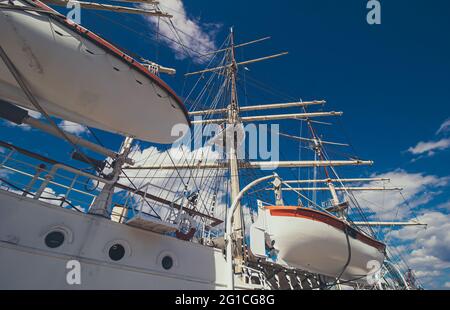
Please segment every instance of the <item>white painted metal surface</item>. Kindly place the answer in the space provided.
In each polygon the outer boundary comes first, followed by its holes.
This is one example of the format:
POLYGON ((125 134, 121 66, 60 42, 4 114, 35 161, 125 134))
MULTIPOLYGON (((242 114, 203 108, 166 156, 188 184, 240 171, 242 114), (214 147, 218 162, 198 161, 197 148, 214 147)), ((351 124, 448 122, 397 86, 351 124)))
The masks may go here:
MULTIPOLYGON (((23 76, 42 106, 49 114, 71 121, 116 133, 132 136, 143 140, 161 143, 172 143, 177 138, 170 135, 174 124, 188 124, 187 115, 182 104, 168 87, 160 83, 157 77, 146 75, 125 61, 116 57, 110 52, 46 15, 41 13, 1 9, 0 14, 0 44, 23 76)), ((27 108, 32 107, 4 64, 0 62, 0 97, 27 108)), ((16 0, 14 4, 19 5, 23 3, 16 0)))
POLYGON ((158 234, 117 223, 101 217, 79 213, 53 205, 0 190, 0 289, 167 289, 171 290, 212 289, 226 288, 226 263, 221 250, 179 240, 175 238, 158 234), (81 264, 81 285, 69 285, 66 280, 68 270, 65 265, 71 260, 78 260, 81 264), (52 250, 46 246, 44 240, 47 233, 54 230, 63 231, 66 237, 63 246, 52 250), (108 257, 109 247, 117 243, 123 245, 126 251, 125 256, 121 261, 115 262, 108 257), (161 263, 163 257, 168 255, 173 258, 174 266, 171 270, 164 270, 161 263))
POLYGON ((175 232, 179 229, 178 225, 172 224, 158 219, 146 214, 141 213, 136 215, 127 221, 126 224, 131 226, 158 233, 168 233, 175 232))

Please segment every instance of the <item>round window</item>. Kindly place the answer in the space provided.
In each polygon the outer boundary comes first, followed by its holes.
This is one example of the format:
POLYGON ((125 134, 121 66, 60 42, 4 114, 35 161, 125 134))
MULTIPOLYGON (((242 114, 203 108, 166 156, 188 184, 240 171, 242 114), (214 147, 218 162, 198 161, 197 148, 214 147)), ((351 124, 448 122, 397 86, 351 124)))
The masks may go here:
POLYGON ((173 261, 172 257, 168 256, 165 256, 162 260, 161 262, 162 266, 165 270, 170 270, 173 266, 173 261))
POLYGON ((114 261, 118 261, 122 259, 123 258, 125 254, 125 250, 123 246, 119 244, 114 244, 116 245, 111 246, 109 250, 109 255, 110 259, 114 261))
POLYGON ((57 248, 61 246, 64 243, 65 237, 64 233, 63 233, 59 231, 55 231, 48 233, 45 238, 45 244, 50 248, 57 248))

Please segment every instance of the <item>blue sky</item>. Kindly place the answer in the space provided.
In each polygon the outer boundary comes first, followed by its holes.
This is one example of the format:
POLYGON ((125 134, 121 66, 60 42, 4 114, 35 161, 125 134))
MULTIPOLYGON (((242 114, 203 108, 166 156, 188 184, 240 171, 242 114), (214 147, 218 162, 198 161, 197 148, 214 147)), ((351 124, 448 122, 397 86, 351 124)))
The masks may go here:
MULTIPOLYGON (((375 160, 375 165, 359 172, 361 176, 380 175, 392 177, 396 185, 403 186, 410 205, 404 205, 397 197, 391 198, 389 208, 403 208, 402 214, 406 217, 416 217, 431 224, 428 229, 406 228, 391 233, 392 241, 417 273, 427 288, 450 288, 450 193, 449 189, 450 167, 450 124, 445 122, 450 119, 450 42, 448 34, 450 27, 450 2, 443 0, 423 1, 399 0, 381 1, 381 25, 368 25, 366 21, 366 0, 350 0, 346 1, 324 0, 280 1, 184 1, 184 7, 176 0, 171 0, 163 3, 176 11, 181 22, 190 21, 184 30, 198 37, 202 42, 201 47, 196 40, 188 40, 187 44, 195 50, 218 47, 228 34, 229 27, 234 26, 238 43, 271 35, 271 40, 237 52, 242 60, 287 50, 291 54, 280 59, 250 66, 249 75, 285 94, 285 98, 300 98, 304 100, 325 99, 328 103, 325 110, 345 111, 335 131, 326 131, 332 139, 350 142, 361 158, 375 160)), ((82 24, 120 46, 167 66, 176 67, 179 73, 176 77, 163 77, 182 96, 186 92, 184 72, 203 67, 180 55, 180 50, 164 41, 160 45, 109 21, 118 17, 115 13, 82 12, 82 24)), ((36 149, 42 141, 27 139, 26 130, 4 124, 1 128, 3 139, 36 149)), ((120 22, 149 37, 154 30, 154 23, 139 16, 121 15, 120 22)), ((281 98, 257 93, 247 99, 241 95, 241 101, 249 104, 268 103, 281 98)), ((121 141, 106 133, 98 133, 103 140, 116 147, 121 141)), ((55 153, 48 151, 55 157, 63 158, 71 152, 68 146, 55 153)), ((295 149, 285 154, 286 158, 297 159, 299 152, 295 149)), ((392 219, 391 214, 382 207, 376 214, 392 219)), ((51 144, 57 140, 32 132, 51 144)), ((285 131, 298 135, 298 130, 292 126, 285 131)), ((284 141, 282 147, 289 150, 290 141, 284 141)), ((74 125, 65 128, 81 129, 74 125)), ((78 134, 89 135, 81 130, 78 134)))

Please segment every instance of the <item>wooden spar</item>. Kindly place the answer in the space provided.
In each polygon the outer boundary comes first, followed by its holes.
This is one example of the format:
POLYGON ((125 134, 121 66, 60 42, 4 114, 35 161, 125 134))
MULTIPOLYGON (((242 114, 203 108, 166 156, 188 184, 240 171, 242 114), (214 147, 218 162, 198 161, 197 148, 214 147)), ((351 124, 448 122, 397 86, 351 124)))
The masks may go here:
MULTIPOLYGON (((316 167, 339 166, 349 166, 372 165, 374 161, 350 160, 338 160, 334 161, 289 161, 267 162, 246 162, 242 161, 238 164, 240 169, 265 169, 288 168, 299 168, 316 167)), ((225 163, 203 163, 198 165, 167 165, 145 166, 132 166, 124 167, 124 170, 171 170, 178 169, 182 170, 184 169, 188 170, 203 169, 224 169, 229 166, 225 163)))
POLYGON ((306 119, 312 117, 336 116, 342 116, 344 112, 338 112, 333 111, 329 112, 321 112, 307 113, 287 114, 277 115, 257 116, 253 116, 240 118, 243 122, 260 121, 280 120, 285 119, 306 119))
MULTIPOLYGON (((256 43, 258 43, 272 38, 270 37, 265 37, 260 39, 259 39, 243 43, 239 44, 234 46, 234 48, 238 48, 242 47, 256 43)), ((222 52, 231 50, 230 49, 230 47, 221 49, 211 52, 204 54, 203 55, 203 56, 207 56, 222 52)))
POLYGON ((387 181, 391 180, 387 178, 348 178, 346 179, 331 179, 303 180, 291 180, 283 181, 283 183, 290 184, 297 184, 318 183, 322 183, 335 182, 339 183, 340 182, 344 183, 365 182, 387 181))
POLYGON ((205 73, 217 71, 219 70, 231 68, 232 65, 241 66, 263 61, 283 56, 288 54, 288 52, 285 52, 273 55, 255 59, 242 62, 233 64, 230 64, 213 68, 206 69, 198 71, 185 74, 185 76, 190 76, 205 73))
MULTIPOLYGON (((235 45, 234 44, 234 49, 246 46, 257 43, 271 39, 271 38, 272 37, 268 36, 266 37, 265 37, 258 39, 243 43, 242 43, 235 45)), ((230 49, 229 47, 228 49, 230 49)))
POLYGON ((428 224, 418 222, 414 221, 409 221, 411 222, 352 222, 357 226, 367 226, 371 227, 375 226, 381 227, 404 226, 428 226, 428 224))
MULTIPOLYGON (((65 132, 65 135, 70 138, 71 141, 77 145, 87 148, 95 152, 104 156, 113 158, 117 158, 118 154, 113 151, 96 144, 72 134, 65 132)), ((47 133, 63 139, 65 138, 57 129, 52 126, 48 124, 38 120, 31 117, 28 117, 23 120, 23 124, 28 125, 36 129, 38 129, 47 133)), ((132 164, 133 160, 127 160, 127 163, 132 164)))
POLYGON ((296 168, 317 167, 340 166, 349 166, 372 165, 373 161, 352 160, 348 161, 344 160, 337 160, 333 161, 331 160, 329 161, 283 161, 261 162, 243 162, 244 166, 241 168, 260 169, 265 169, 288 168, 296 168))
MULTIPOLYGON (((404 188, 392 187, 340 187, 336 187, 335 190, 338 191, 402 191, 403 189, 404 188)), ((282 188, 283 191, 327 191, 331 190, 327 187, 310 187, 306 188, 282 188)), ((274 190, 272 189, 266 189, 269 190, 274 190)))
POLYGON ((226 163, 203 163, 199 165, 192 164, 194 165, 183 165, 185 164, 175 165, 171 164, 167 165, 147 166, 129 166, 122 168, 125 170, 166 170, 183 169, 187 170, 206 169, 228 169, 228 164, 226 163))
POLYGON ((312 139, 301 137, 290 135, 282 133, 277 133, 281 136, 287 137, 293 139, 306 142, 311 142, 315 144, 324 144, 340 146, 349 146, 349 144, 340 143, 325 141, 324 140, 312 139))
POLYGON ((231 66, 229 65, 225 65, 227 66, 221 66, 208 69, 206 69, 198 71, 185 74, 186 78, 187 76, 191 76, 193 75, 205 73, 212 72, 228 68, 231 66))
POLYGON ((68 3, 76 3, 80 5, 80 7, 88 9, 100 10, 117 12, 135 14, 139 14, 153 16, 164 17, 169 18, 173 17, 172 15, 159 11, 155 9, 153 10, 119 6, 98 3, 92 2, 74 1, 64 0, 43 0, 44 3, 59 6, 67 6, 68 3))
MULTIPOLYGON (((241 117, 240 120, 242 122, 251 122, 270 121, 274 120, 293 119, 306 119, 315 117, 338 116, 343 115, 343 112, 338 112, 333 111, 329 112, 325 112, 305 113, 283 114, 279 115, 269 115, 259 116, 241 117)), ((227 122, 227 119, 208 119, 206 120, 196 120, 190 122, 194 125, 203 124, 219 124, 227 122)))
POLYGON ((281 103, 269 104, 253 106, 247 106, 241 107, 239 108, 240 112, 257 111, 261 110, 276 109, 280 109, 296 107, 305 107, 313 105, 323 105, 327 102, 323 100, 319 101, 314 100, 314 101, 297 102, 285 103, 281 103))
POLYGON ((241 66, 242 66, 254 63, 259 62, 266 60, 277 58, 289 54, 288 52, 283 52, 278 54, 277 54, 260 58, 255 59, 242 62, 241 62, 236 65, 241 66))
MULTIPOLYGON (((262 105, 252 106, 245 106, 239 108, 240 112, 256 111, 263 110, 276 109, 280 109, 296 107, 304 107, 314 105, 322 105, 326 103, 326 101, 320 101, 299 102, 283 103, 279 103, 262 105)), ((191 116, 206 115, 226 113, 228 111, 227 107, 222 109, 216 109, 212 110, 198 111, 190 112, 189 115, 191 116)))
POLYGON ((330 126, 333 125, 332 123, 319 121, 313 120, 307 120, 311 123, 314 123, 322 125, 330 126))

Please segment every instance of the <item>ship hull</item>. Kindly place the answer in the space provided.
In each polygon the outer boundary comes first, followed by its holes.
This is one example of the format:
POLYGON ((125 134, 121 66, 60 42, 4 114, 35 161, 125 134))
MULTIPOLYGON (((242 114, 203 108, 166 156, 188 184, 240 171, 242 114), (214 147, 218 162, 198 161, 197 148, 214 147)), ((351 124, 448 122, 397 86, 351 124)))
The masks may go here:
POLYGON ((105 289, 198 290, 208 290, 223 289, 227 288, 226 263, 221 250, 179 240, 175 238, 135 228, 100 217, 81 213, 0 190, 0 289, 6 290, 27 289, 62 290, 83 289, 101 290, 105 289), (58 248, 49 248, 45 243, 45 238, 48 233, 55 230, 65 232, 65 242, 58 248), (115 244, 122 244, 126 251, 123 260, 113 262, 108 255, 109 248, 115 244), (173 267, 169 270, 163 269, 161 261, 163 256, 170 256, 173 260, 173 267), (80 262, 80 272, 79 283, 74 283, 76 279, 73 261, 80 262))
MULTIPOLYGON (((182 241, 172 237, 140 229, 112 221, 102 217, 84 214, 42 201, 26 197, 0 189, 0 289, 9 290, 37 289, 44 290, 103 290, 107 289, 144 290, 219 290, 229 289, 229 275, 223 249, 182 241), (65 236, 64 244, 57 248, 49 248, 45 242, 45 238, 51 231, 63 231, 65 236), (122 244, 126 251, 123 259, 119 261, 112 261, 107 250, 114 244, 122 244), (174 265, 170 270, 164 270, 161 259, 166 256, 173 257, 174 265), (74 284, 74 261, 79 262, 80 282, 74 284)), ((321 286, 315 275, 303 273, 291 273, 286 269, 280 271, 277 267, 278 275, 266 280, 272 283, 270 287, 260 281, 249 281, 256 275, 246 272, 244 277, 235 275, 234 288, 238 290, 273 289, 310 289, 321 286)))
MULTIPOLYGON (((136 61, 93 33, 66 20, 64 16, 38 12, 0 9, 0 44, 20 73, 43 108, 51 115, 74 122, 115 133, 135 137, 142 140, 166 144, 174 141, 177 137, 172 134, 172 129, 178 124, 189 124, 188 115, 182 102, 168 86, 136 61)), ((0 98, 27 108, 35 109, 30 103, 2 60, 0 58, 0 98)), ((39 1, 29 2, 38 8, 53 11, 39 1)), ((24 5, 25 2, 15 0, 14 5, 24 5)))
POLYGON ((269 232, 271 240, 275 240, 274 246, 278 253, 278 259, 291 267, 302 269, 314 273, 321 274, 335 278, 340 276, 340 280, 355 281, 363 279, 369 274, 375 272, 382 265, 384 258, 384 245, 352 229, 343 222, 324 213, 308 209, 283 207, 271 207, 266 214, 267 231, 269 232), (347 228, 348 240, 345 232, 347 228))

